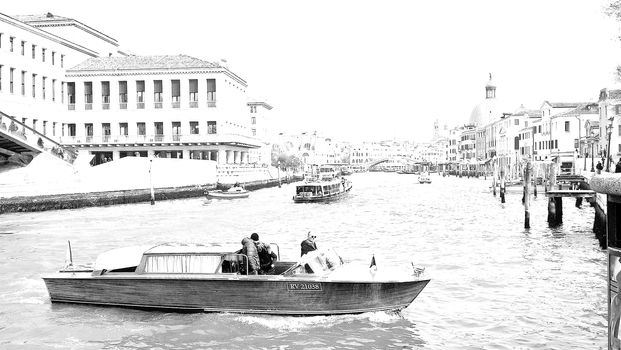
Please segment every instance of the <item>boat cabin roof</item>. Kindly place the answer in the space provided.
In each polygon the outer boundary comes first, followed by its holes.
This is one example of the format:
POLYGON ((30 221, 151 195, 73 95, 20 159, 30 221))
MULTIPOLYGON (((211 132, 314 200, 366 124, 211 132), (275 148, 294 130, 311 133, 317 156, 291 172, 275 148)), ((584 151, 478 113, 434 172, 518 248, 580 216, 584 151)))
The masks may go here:
POLYGON ((221 255, 233 253, 241 248, 239 246, 225 245, 227 246, 217 245, 208 245, 185 243, 164 243, 155 245, 142 245, 118 248, 107 251, 99 255, 96 260, 93 267, 94 270, 108 270, 108 271, 126 268, 139 265, 144 255, 201 255, 210 254, 221 255))

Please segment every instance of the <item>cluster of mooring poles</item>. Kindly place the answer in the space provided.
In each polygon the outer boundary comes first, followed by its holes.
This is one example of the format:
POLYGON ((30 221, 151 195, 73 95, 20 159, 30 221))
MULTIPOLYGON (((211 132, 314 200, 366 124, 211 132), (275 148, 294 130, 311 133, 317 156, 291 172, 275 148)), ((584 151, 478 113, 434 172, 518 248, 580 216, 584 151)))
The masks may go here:
MULTIPOLYGON (((581 207, 583 200, 586 197, 593 202, 595 197, 595 192, 589 189, 584 176, 572 175, 557 175, 557 163, 546 164, 543 184, 546 196, 548 199, 548 216, 547 220, 550 227, 555 227, 561 224, 563 215, 562 198, 567 197, 576 198, 576 207, 581 207), (562 181, 569 184, 569 189, 563 189, 562 181), (558 189, 554 188, 558 185, 558 189)), ((538 168, 533 166, 532 162, 527 160, 522 170, 523 188, 522 204, 523 202, 525 212, 524 217, 524 228, 530 228, 530 195, 532 186, 534 197, 537 197, 538 168)), ((500 176, 498 176, 498 168, 494 165, 493 177, 492 182, 493 195, 496 196, 497 187, 499 187, 499 191, 501 203, 505 203, 506 188, 505 171, 500 169, 500 176)))

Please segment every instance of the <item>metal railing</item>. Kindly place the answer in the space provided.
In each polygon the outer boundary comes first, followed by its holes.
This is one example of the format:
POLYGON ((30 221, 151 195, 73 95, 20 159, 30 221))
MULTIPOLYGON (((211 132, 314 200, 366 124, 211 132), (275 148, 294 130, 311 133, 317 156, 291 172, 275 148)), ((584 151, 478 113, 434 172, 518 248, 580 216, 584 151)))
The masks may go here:
POLYGON ((64 146, 52 139, 34 129, 19 121, 15 118, 0 111, 0 129, 11 135, 19 138, 24 141, 32 147, 49 153, 70 163, 73 163, 77 156, 77 152, 73 148, 64 146))
POLYGON ((197 143, 206 142, 213 143, 226 141, 234 142, 251 143, 253 139, 246 135, 232 134, 150 134, 146 135, 112 135, 90 136, 83 135, 77 136, 65 136, 60 138, 61 144, 117 144, 140 143, 150 143, 154 142, 169 143, 197 143))
POLYGON ((180 102, 178 101, 173 101, 171 105, 173 109, 174 108, 180 108, 180 102))
POLYGON ((127 103, 125 103, 121 102, 120 104, 119 102, 119 109, 125 110, 126 108, 127 110, 127 103))

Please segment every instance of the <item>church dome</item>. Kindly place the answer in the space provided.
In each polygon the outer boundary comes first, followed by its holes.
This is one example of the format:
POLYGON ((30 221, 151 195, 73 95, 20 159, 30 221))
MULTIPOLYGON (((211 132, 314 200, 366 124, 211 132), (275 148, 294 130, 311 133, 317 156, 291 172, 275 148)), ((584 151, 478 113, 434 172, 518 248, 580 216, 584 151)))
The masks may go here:
POLYGON ((500 119, 502 113, 498 107, 498 102, 495 98, 493 99, 486 99, 474 107, 471 113, 469 123, 478 126, 483 126, 488 124, 496 120, 500 119))
POLYGON ((469 124, 472 124, 476 126, 483 126, 500 119, 503 112, 501 104, 496 97, 496 87, 492 80, 491 72, 488 81, 485 87, 486 92, 485 99, 473 108, 470 117, 469 124))

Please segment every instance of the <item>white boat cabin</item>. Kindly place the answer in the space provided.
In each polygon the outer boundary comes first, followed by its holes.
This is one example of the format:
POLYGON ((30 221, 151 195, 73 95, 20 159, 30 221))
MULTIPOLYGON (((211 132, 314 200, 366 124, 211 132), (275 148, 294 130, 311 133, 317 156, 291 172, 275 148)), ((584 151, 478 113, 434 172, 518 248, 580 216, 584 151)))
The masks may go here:
MULTIPOLYGON (((131 272, 135 274, 245 274, 248 269, 248 259, 246 255, 235 253, 240 249, 212 246, 168 243, 154 246, 141 246, 120 248, 105 252, 98 256, 93 266, 93 275, 95 276, 113 273, 124 273, 131 272)), ((278 244, 270 243, 270 245, 276 247, 277 260, 281 259, 278 244)), ((285 267, 282 266, 278 269, 281 273, 295 263, 291 263, 285 267)))

